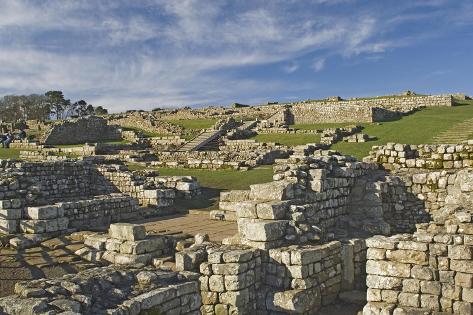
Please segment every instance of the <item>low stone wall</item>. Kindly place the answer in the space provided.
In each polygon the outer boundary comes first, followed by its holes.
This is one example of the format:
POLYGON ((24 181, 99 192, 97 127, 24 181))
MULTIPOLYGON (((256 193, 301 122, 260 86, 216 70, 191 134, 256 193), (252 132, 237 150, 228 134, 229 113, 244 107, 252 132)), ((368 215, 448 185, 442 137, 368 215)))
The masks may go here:
POLYGON ((423 145, 409 145, 403 144, 389 143, 383 146, 374 146, 364 161, 370 161, 378 163, 389 169, 393 169, 397 170, 402 169, 453 169, 468 168, 473 166, 473 143, 457 144, 423 145))
POLYGON ((407 96, 379 97, 374 98, 341 100, 336 100, 328 101, 330 100, 310 102, 303 102, 306 104, 315 104, 327 106, 350 105, 354 105, 368 107, 377 107, 387 109, 392 109, 402 111, 409 110, 420 107, 439 107, 448 106, 446 107, 454 106, 454 101, 452 95, 428 95, 424 96, 420 95, 411 95, 407 96))
POLYGON ((9 147, 13 149, 33 150, 39 150, 43 147, 37 141, 21 140, 14 140, 14 141, 10 143, 9 147))
POLYGON ((52 124, 49 130, 45 133, 44 138, 41 139, 41 142, 49 145, 78 144, 89 142, 100 142, 112 140, 116 141, 121 139, 121 133, 117 126, 107 125, 107 121, 105 119, 98 117, 88 117, 82 118, 62 121, 52 124))
POLYGON ((200 151, 178 152, 160 152, 158 155, 159 161, 155 162, 151 162, 151 165, 164 167, 181 168, 218 169, 228 169, 245 170, 249 168, 264 164, 269 164, 273 163, 275 159, 289 156, 287 148, 282 146, 269 146, 265 144, 255 143, 251 141, 237 140, 229 140, 230 147, 220 147, 223 151, 200 151), (233 150, 234 147, 243 149, 238 151, 233 150))
POLYGON ((160 214, 160 210, 172 205, 177 195, 184 198, 192 198, 200 193, 200 188, 194 177, 161 177, 155 172, 132 173, 121 165, 97 165, 84 161, 68 161, 38 163, 28 162, 19 163, 3 162, 0 166, 0 229, 2 233, 11 234, 19 232, 34 234, 50 233, 64 231, 72 227, 81 228, 100 225, 106 225, 117 221, 142 218, 148 216, 160 214), (148 208, 138 208, 138 203, 148 208), (28 213, 35 211, 33 216, 28 213))
POLYGON ((15 295, 7 297, 0 298, 0 313, 5 314, 75 313, 86 314, 175 314, 198 315, 201 304, 198 282, 192 273, 178 273, 147 268, 141 268, 110 266, 89 269, 75 274, 66 275, 58 279, 42 279, 24 282, 20 282, 15 285, 15 295))

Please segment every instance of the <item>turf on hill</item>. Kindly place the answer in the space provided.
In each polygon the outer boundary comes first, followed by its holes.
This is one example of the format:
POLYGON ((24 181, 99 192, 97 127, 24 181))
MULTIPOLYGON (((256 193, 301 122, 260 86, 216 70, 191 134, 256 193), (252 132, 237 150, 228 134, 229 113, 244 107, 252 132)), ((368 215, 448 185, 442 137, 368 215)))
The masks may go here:
POLYGON ((457 106, 449 107, 427 108, 396 121, 379 123, 361 124, 364 128, 363 132, 371 136, 377 137, 377 140, 364 143, 351 143, 341 142, 332 146, 332 149, 337 150, 345 154, 352 155, 360 159, 368 154, 372 146, 385 144, 391 142, 410 144, 429 144, 434 143, 434 138, 441 133, 451 129, 455 129, 456 125, 473 118, 473 101, 464 101, 457 106))
MULTIPOLYGON (((390 122, 374 123, 359 123, 355 122, 345 123, 332 123, 298 124, 290 126, 295 129, 310 130, 343 127, 356 124, 364 127, 363 132, 369 135, 377 138, 377 140, 364 143, 352 143, 340 142, 332 146, 332 149, 336 150, 348 155, 352 155, 360 159, 368 154, 372 146, 385 144, 389 142, 393 142, 409 144, 431 144, 436 142, 435 137, 450 130, 456 130, 456 126, 473 118, 473 101, 461 101, 457 106, 449 107, 426 108, 415 113, 404 117, 402 119, 390 122)), ((319 135, 297 134, 262 134, 254 137, 255 140, 261 142, 275 142, 288 145, 295 145, 318 142, 320 141, 319 135)), ((471 130, 465 130, 471 136, 473 136, 473 125, 471 130)))

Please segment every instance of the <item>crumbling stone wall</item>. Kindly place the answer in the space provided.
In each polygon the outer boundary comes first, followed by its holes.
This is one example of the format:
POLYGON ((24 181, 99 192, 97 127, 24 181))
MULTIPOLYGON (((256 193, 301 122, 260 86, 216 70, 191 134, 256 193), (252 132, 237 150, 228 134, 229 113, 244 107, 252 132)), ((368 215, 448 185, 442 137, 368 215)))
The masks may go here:
POLYGON ((406 169, 415 169, 415 168, 435 170, 442 169, 453 169, 468 168, 473 166, 473 143, 468 142, 463 144, 450 144, 428 145, 412 145, 389 143, 382 146, 374 146, 365 160, 379 163, 389 169, 399 170, 406 169))
POLYGON ((144 216, 160 214, 158 210, 169 206, 173 204, 176 194, 186 198, 192 198, 200 193, 200 188, 195 179, 191 177, 172 177, 160 178, 158 174, 152 172, 142 175, 136 174, 129 171, 123 166, 115 165, 96 165, 86 161, 67 161, 34 163, 30 162, 17 163, 6 161, 0 167, 0 229, 2 233, 11 234, 19 232, 33 234, 65 231, 68 227, 87 227, 105 224, 116 221, 141 218, 144 216), (140 209, 138 203, 149 208, 140 209))
POLYGON ((93 268, 74 274, 66 275, 58 279, 42 279, 16 283, 14 296, 0 298, 0 313, 5 314, 39 314, 49 313, 112 314, 175 314, 198 315, 201 304, 201 300, 196 275, 187 272, 179 273, 148 268, 111 266, 93 268))
POLYGON ((43 143, 52 145, 75 144, 90 142, 116 141, 121 139, 121 133, 117 126, 108 125, 105 119, 98 117, 85 117, 76 119, 62 121, 52 124, 41 140, 43 143))
POLYGON ((190 168, 213 169, 239 169, 243 170, 257 165, 273 163, 275 159, 289 156, 289 151, 287 147, 270 144, 263 144, 251 142, 232 142, 237 140, 231 140, 231 144, 228 148, 224 146, 220 146, 221 151, 200 151, 178 152, 158 152, 159 161, 151 162, 151 165, 175 168, 190 168), (242 149, 237 151, 232 150, 234 144, 242 149), (247 150, 242 150, 244 146, 247 150))

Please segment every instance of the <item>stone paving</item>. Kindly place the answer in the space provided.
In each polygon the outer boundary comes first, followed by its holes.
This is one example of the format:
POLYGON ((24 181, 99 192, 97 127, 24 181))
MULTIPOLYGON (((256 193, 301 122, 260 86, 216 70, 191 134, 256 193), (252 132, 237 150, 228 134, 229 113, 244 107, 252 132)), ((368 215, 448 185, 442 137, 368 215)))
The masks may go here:
POLYGON ((192 235, 198 234, 199 233, 208 234, 211 241, 221 241, 225 238, 233 236, 238 232, 236 222, 220 221, 211 220, 207 212, 204 211, 200 212, 195 212, 188 214, 173 215, 162 217, 157 220, 156 219, 141 221, 145 224, 147 231, 152 231, 158 233, 165 233, 169 234, 186 233, 192 235))

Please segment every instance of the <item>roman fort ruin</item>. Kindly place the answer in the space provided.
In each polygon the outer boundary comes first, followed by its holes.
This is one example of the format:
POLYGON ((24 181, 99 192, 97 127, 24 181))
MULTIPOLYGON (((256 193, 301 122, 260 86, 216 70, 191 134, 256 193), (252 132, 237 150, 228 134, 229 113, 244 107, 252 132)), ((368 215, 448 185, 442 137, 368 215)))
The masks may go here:
POLYGON ((381 136, 365 126, 379 126, 412 118, 433 107, 452 112, 470 98, 460 94, 426 95, 408 94, 343 100, 339 97, 290 103, 245 106, 168 109, 128 112, 53 121, 26 121, 27 131, 35 137, 11 142, 10 149, 18 151, 18 157, 0 160, 0 314, 201 314, 216 315, 257 314, 268 315, 291 314, 437 315, 450 314, 473 314, 473 131, 470 119, 438 135, 431 143, 374 142, 381 136), (248 175, 262 168, 271 169, 267 181, 258 179, 241 189, 209 188, 210 176, 248 175), (367 145, 372 149, 362 159, 338 152, 334 146, 342 144, 356 148, 367 145), (277 141, 262 141, 257 137, 274 135, 290 139, 303 136, 314 140, 301 144, 277 141), (187 124, 206 121, 206 125, 190 128, 187 124), (32 270, 26 277, 19 270, 32 270), (168 175, 176 170, 184 175, 168 175), (313 124, 318 128, 297 127, 313 124))

